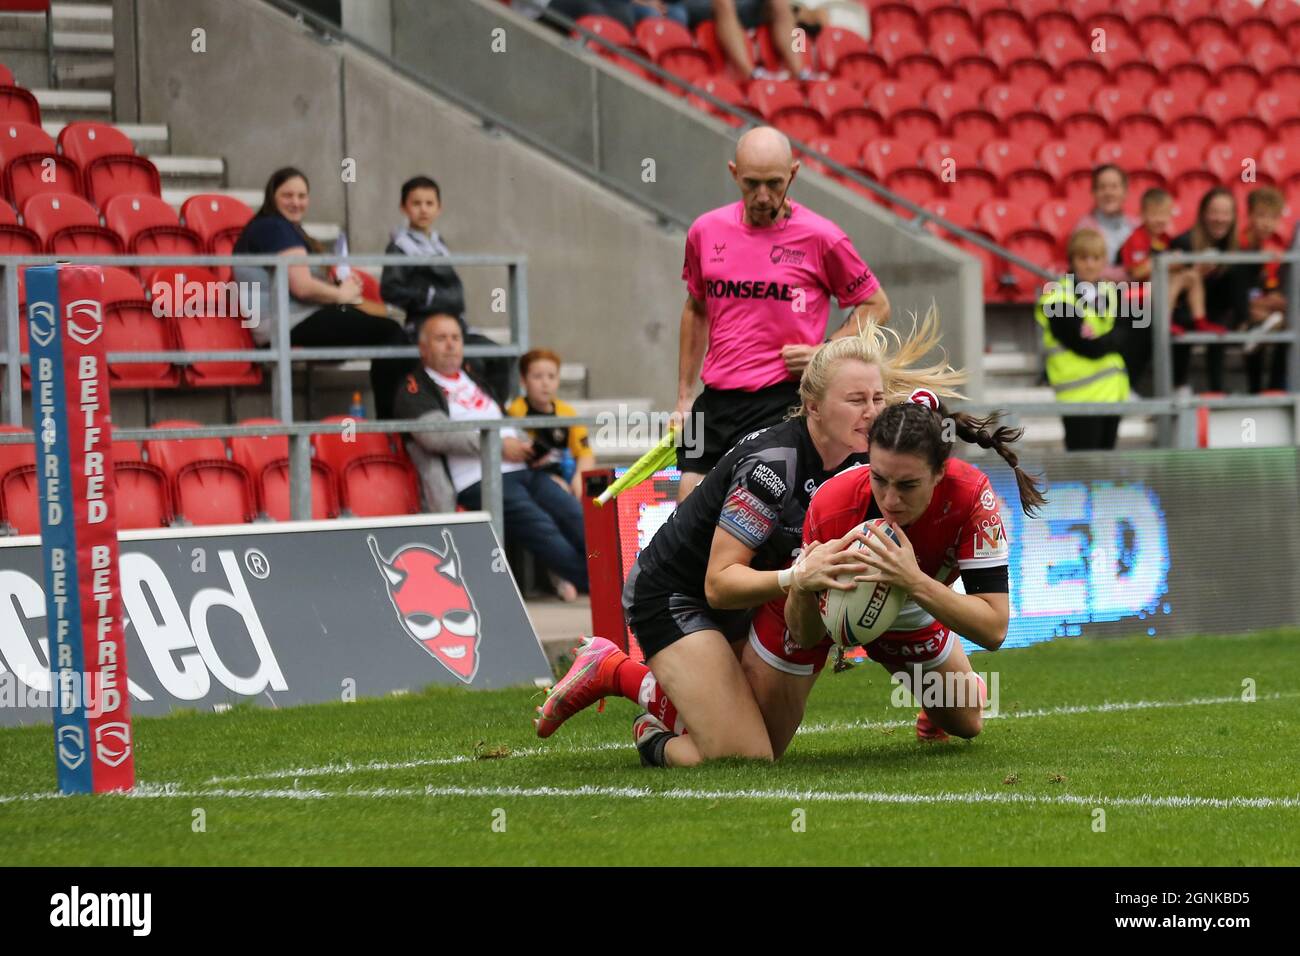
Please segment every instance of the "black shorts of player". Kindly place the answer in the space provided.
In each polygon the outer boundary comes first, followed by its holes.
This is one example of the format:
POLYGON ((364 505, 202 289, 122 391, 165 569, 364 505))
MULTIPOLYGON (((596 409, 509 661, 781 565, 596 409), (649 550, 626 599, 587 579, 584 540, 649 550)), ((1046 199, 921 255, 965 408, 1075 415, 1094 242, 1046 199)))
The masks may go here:
POLYGON ((747 639, 750 623, 756 609, 720 610, 708 606, 706 601, 695 596, 667 591, 643 577, 641 565, 636 564, 628 576, 622 596, 625 621, 640 645, 645 661, 688 634, 704 630, 719 630, 730 643, 747 639))
POLYGON ((692 406, 692 418, 683 431, 684 439, 677 449, 677 464, 680 471, 706 475, 730 449, 748 434, 781 423, 791 408, 799 403, 798 380, 775 384, 756 391, 722 390, 705 387, 692 406))

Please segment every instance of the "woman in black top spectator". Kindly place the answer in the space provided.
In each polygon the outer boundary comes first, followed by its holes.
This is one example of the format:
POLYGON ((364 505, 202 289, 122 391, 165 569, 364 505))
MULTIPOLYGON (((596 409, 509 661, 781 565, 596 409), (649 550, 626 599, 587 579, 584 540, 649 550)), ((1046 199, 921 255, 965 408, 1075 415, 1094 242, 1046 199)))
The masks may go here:
MULTIPOLYGON (((301 264, 288 267, 290 344, 298 347, 368 346, 403 346, 409 344, 401 326, 391 319, 361 311, 361 283, 353 275, 336 284, 328 279, 326 270, 301 264)), ((276 170, 268 181, 262 206, 243 231, 233 249, 234 254, 257 254, 300 255, 322 252, 322 246, 306 234, 302 225, 309 203, 309 187, 306 175, 293 167, 276 170)), ((371 359, 370 376, 377 418, 391 417, 392 399, 401 378, 414 362, 410 359, 371 359)), ((273 286, 268 268, 237 266, 234 271, 238 281, 260 283, 261 322, 251 330, 255 341, 266 346, 274 340, 273 286)))
MULTIPOLYGON (((1198 252, 1211 250, 1234 251, 1238 249, 1237 207, 1234 195, 1226 187, 1214 187, 1205 194, 1199 204, 1196 222, 1192 228, 1174 238, 1169 245, 1171 250, 1198 252)), ((1249 290, 1240 270, 1228 265, 1203 263, 1193 266, 1201 273, 1205 296, 1205 319, 1234 331, 1244 327, 1249 321, 1249 290)), ((1206 361, 1209 391, 1223 392, 1223 346, 1207 346, 1206 361)), ((1186 382, 1189 353, 1187 349, 1175 346, 1175 380, 1179 384, 1186 382)), ((1186 327, 1192 324, 1186 305, 1180 302, 1175 312, 1173 322, 1186 327)))

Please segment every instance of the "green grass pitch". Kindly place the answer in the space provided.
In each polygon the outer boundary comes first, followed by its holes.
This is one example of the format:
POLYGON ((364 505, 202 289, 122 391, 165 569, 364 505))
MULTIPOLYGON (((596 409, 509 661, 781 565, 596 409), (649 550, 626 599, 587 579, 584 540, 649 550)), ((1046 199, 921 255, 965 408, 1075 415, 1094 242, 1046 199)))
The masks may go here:
POLYGON ((69 798, 55 797, 52 735, 48 727, 0 729, 0 840, 6 865, 413 864, 1274 865, 1300 863, 1300 631, 1274 631, 1243 637, 1072 639, 972 658, 978 671, 998 671, 1000 713, 976 740, 920 745, 911 732, 915 709, 892 706, 889 679, 876 664, 824 676, 812 695, 804 730, 776 765, 728 761, 691 770, 643 770, 629 741, 633 704, 611 699, 604 714, 582 713, 547 742, 534 738, 530 716, 541 695, 531 688, 482 693, 436 689, 405 697, 274 710, 249 707, 136 721, 138 794, 69 798))

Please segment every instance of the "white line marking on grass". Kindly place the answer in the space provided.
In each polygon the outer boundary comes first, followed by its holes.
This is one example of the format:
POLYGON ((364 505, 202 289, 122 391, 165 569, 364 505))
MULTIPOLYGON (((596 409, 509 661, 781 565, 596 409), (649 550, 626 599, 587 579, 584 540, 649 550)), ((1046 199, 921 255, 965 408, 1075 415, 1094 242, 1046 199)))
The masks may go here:
MULTIPOLYGON (((468 787, 448 786, 357 788, 335 791, 312 788, 225 788, 184 790, 177 784, 140 784, 134 792, 106 795, 118 799, 283 799, 294 800, 482 797, 501 798, 572 798, 583 797, 709 801, 734 800, 794 803, 815 802, 908 805, 973 804, 1013 805, 1110 806, 1185 809, 1300 809, 1300 797, 1243 797, 1155 796, 1148 794, 1130 797, 1092 796, 1066 794, 1044 795, 990 791, 921 793, 867 792, 784 789, 762 790, 700 790, 681 788, 616 787, 588 785, 576 787, 468 787)), ((15 799, 34 799, 41 795, 32 794, 15 799)))
MULTIPOLYGON (((360 773, 454 765, 479 762, 479 758, 465 755, 450 757, 422 758, 405 761, 376 761, 359 764, 345 763, 277 770, 244 775, 211 777, 206 783, 211 785, 323 776, 350 775, 360 773)), ((1017 712, 1003 712, 987 719, 1013 718, 1018 719, 1196 706, 1220 705, 1241 702, 1239 695, 1209 698, 1198 698, 1182 701, 1146 701, 1108 702, 1098 705, 1073 705, 1017 712)), ((503 760, 542 755, 569 754, 585 754, 611 750, 631 750, 631 743, 607 742, 585 747, 532 747, 513 750, 497 759, 503 760)), ((915 717, 903 720, 885 721, 858 721, 806 724, 799 729, 799 735, 855 730, 911 727, 915 722, 915 717)), ((1259 696, 1260 701, 1300 696, 1300 691, 1259 696)))

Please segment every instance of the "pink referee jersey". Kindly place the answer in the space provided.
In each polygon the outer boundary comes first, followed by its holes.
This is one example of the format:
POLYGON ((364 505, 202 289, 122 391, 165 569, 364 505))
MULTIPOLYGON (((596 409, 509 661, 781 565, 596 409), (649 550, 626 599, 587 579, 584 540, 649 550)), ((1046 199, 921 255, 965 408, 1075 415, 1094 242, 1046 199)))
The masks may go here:
POLYGON ((755 391, 794 378, 786 369, 780 353, 786 344, 819 344, 824 338, 832 294, 843 309, 862 303, 879 289, 879 282, 855 250, 848 236, 834 223, 791 201, 791 216, 768 228, 754 228, 743 223, 744 205, 738 201, 701 215, 688 230, 683 273, 691 297, 706 303, 709 326, 709 341, 701 377, 705 385, 718 389, 755 391))

